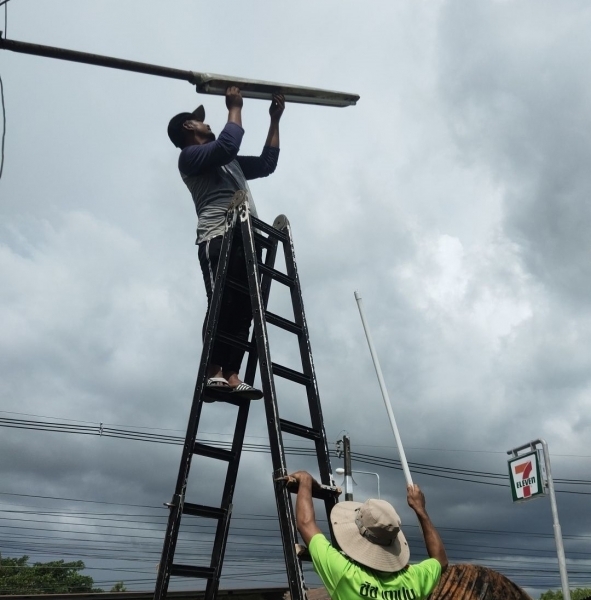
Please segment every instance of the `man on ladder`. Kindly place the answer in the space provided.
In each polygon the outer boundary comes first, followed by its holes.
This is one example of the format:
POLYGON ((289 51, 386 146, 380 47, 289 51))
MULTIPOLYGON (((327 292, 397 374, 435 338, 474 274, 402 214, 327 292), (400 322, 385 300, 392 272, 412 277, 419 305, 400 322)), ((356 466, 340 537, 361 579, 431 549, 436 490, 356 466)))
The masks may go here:
MULTIPOLYGON (((238 87, 229 87, 226 92, 226 105, 228 109, 228 121, 218 139, 205 122, 205 112, 202 105, 191 113, 180 113, 171 119, 168 126, 168 135, 174 145, 181 149, 179 164, 180 175, 192 194, 198 218, 197 238, 198 254, 208 299, 208 312, 210 307, 229 204, 236 191, 243 190, 247 192, 252 215, 256 216, 256 209, 246 180, 269 176, 276 169, 279 153, 279 122, 284 110, 284 98, 280 95, 274 96, 270 108, 270 125, 263 151, 259 157, 237 156, 244 132, 241 115, 243 100, 238 87)), ((222 394, 253 400, 262 398, 261 391, 241 381, 238 374, 245 351, 216 340, 208 368, 206 388, 209 397, 218 397, 222 394)), ((225 289, 218 326, 219 330, 247 341, 252 315, 250 299, 247 295, 235 289, 225 289)), ((232 256, 228 274, 248 287, 242 241, 238 227, 232 245, 232 256)), ((205 336, 206 313, 202 335, 205 336)))

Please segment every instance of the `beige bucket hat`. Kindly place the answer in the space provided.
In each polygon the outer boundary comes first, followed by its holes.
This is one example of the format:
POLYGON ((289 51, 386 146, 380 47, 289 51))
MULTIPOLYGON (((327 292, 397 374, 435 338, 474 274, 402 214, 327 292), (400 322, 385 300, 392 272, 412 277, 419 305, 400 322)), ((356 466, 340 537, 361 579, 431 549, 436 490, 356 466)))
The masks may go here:
POLYGON ((410 556, 410 550, 404 534, 400 530, 401 521, 393 506, 384 500, 370 499, 363 503, 350 501, 340 502, 334 506, 330 516, 334 534, 337 541, 343 552, 355 561, 372 569, 388 572, 395 572, 401 570, 408 564, 410 556))

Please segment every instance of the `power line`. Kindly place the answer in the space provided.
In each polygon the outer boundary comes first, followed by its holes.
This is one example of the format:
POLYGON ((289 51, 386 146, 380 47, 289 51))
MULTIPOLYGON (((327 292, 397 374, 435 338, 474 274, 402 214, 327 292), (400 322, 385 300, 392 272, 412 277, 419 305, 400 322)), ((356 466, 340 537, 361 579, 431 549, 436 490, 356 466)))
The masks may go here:
POLYGON ((4 95, 3 82, 0 75, 0 95, 2 108, 3 128, 1 143, 0 152, 0 178, 2 177, 5 157, 5 147, 6 125, 6 112, 4 95))
MULTIPOLYGON (((3 129, 0 147, 0 180, 2 178, 5 156, 5 147, 6 125, 6 111, 4 95, 3 82, 0 75, 0 95, 2 110, 3 129)), ((0 6, 4 5, 4 37, 7 37, 7 2, 10 0, 5 0, 0 2, 0 6)))
MULTIPOLYGON (((55 501, 103 505, 136 510, 119 513, 103 513, 77 510, 68 512, 45 509, 29 510, 0 510, 8 516, 0 518, 16 524, 0 526, 4 532, 13 532, 3 536, 6 550, 57 556, 87 557, 97 560, 131 560, 136 563, 156 560, 160 554, 162 535, 132 535, 131 531, 159 534, 158 528, 167 517, 162 506, 121 503, 8 492, 0 492, 7 496, 55 501), (73 520, 79 519, 86 522, 76 523, 43 519, 49 528, 28 527, 26 522, 39 523, 38 519, 16 517, 17 513, 26 516, 51 516, 73 520), (139 543, 143 546, 140 551, 134 545, 139 543), (112 533, 115 528, 125 533, 112 533), (147 527, 135 526, 131 523, 138 523, 147 527), (138 517, 140 521, 133 520, 128 517, 138 517), (156 509, 161 514, 151 513, 156 509), (57 529, 50 525, 61 525, 57 529), (146 523, 146 519, 156 520, 146 523)), ((249 568, 243 578, 260 580, 263 575, 255 566, 256 560, 265 564, 277 556, 277 549, 281 546, 278 533, 270 529, 261 531, 258 524, 252 527, 231 527, 232 549, 228 552, 229 568, 249 568), (240 548, 249 546, 249 567, 244 565, 246 558, 240 548)), ((111 427, 61 422, 56 423, 0 418, 0 426, 68 433, 74 433, 157 443, 182 444, 185 439, 180 436, 158 434, 125 427, 111 427)), ((508 575, 509 571, 522 582, 533 572, 530 566, 516 566, 515 556, 532 555, 534 551, 517 547, 465 543, 448 540, 450 558, 464 561, 482 557, 484 564, 491 562, 497 570, 508 575)), ((414 463, 412 468, 417 472, 432 476, 505 487, 507 476, 503 474, 420 463, 414 463)), ((207 549, 211 545, 212 526, 195 524, 184 531, 179 543, 179 554, 193 560, 211 558, 207 549)), ((399 460, 370 454, 354 453, 354 459, 358 462, 388 468, 401 469, 399 460)), ((448 528, 441 527, 441 532, 476 535, 518 535, 518 532, 448 528)), ((276 516, 243 513, 232 518, 245 520, 244 525, 254 521, 278 521, 276 516)), ((580 572, 570 563, 587 554, 569 550, 569 571, 574 575, 587 575, 589 567, 580 572)), ((285 448, 288 454, 313 455, 314 449, 303 447, 285 448)), ((246 444, 245 451, 256 452, 268 452, 267 444, 246 444)), ((579 479, 555 480, 566 485, 587 486, 591 482, 579 479)), ((538 561, 546 559, 545 554, 554 555, 550 548, 539 548, 535 550, 538 561)), ((550 582, 557 581, 557 575, 545 569, 538 573, 550 582)), ((526 532, 520 534, 550 540, 553 535, 526 532)), ((581 540, 583 536, 563 536, 574 543, 581 540)), ((215 445, 220 447, 229 446, 226 442, 215 441, 215 445)), ((236 575, 228 572, 223 579, 235 579, 236 575)), ((153 584, 155 577, 149 580, 136 580, 153 584)), ((283 567, 276 575, 286 576, 283 567)), ((570 490, 560 490, 569 493, 577 493, 570 490)), ((412 533, 408 540, 415 540, 412 533)))
MULTIPOLYGON (((63 417, 58 417, 13 411, 6 411, 0 410, 0 414, 10 414, 65 421, 88 424, 98 428, 102 426, 120 428, 133 428, 137 430, 156 431, 169 431, 173 432, 184 433, 185 429, 156 427, 150 427, 131 424, 111 423, 83 420, 85 419, 74 419, 63 417)), ((501 451, 468 449, 440 448, 432 448, 412 446, 408 446, 409 449, 433 452, 455 452, 459 453, 492 454, 506 456, 506 451, 501 451)), ((391 449, 392 445, 382 444, 355 443, 355 447, 362 447, 391 449)), ((553 456, 559 457, 591 459, 591 455, 553 453, 553 456)), ((213 436, 220 436, 233 437, 234 434, 229 432, 202 432, 202 435, 213 436)), ((267 436, 246 435, 245 439, 268 439, 267 436)))
MULTIPOLYGON (((64 433, 72 433, 130 440, 179 445, 184 444, 184 437, 152 433, 141 431, 98 425, 81 425, 72 423, 37 421, 0 417, 0 426, 30 430, 37 430, 64 433)), ((499 487, 509 487, 507 474, 448 467, 419 463, 410 462, 409 466, 418 473, 435 477, 499 487), (496 483, 490 479, 503 482, 496 483)), ((352 456, 357 462, 401 470, 402 468, 399 460, 368 454, 353 452, 352 456)), ((293 447, 285 446, 286 454, 309 456, 315 456, 315 450, 311 447, 293 447)), ((268 453, 269 448, 268 444, 247 443, 243 447, 244 452, 268 453)), ((591 485, 591 480, 569 479, 555 478, 555 482, 560 484, 586 486, 591 485)), ((574 494, 591 495, 591 492, 568 490, 563 489, 556 492, 574 494)), ((231 447, 231 442, 216 441, 215 445, 222 448, 227 448, 231 447)), ((330 453, 335 456, 334 452, 330 453)))

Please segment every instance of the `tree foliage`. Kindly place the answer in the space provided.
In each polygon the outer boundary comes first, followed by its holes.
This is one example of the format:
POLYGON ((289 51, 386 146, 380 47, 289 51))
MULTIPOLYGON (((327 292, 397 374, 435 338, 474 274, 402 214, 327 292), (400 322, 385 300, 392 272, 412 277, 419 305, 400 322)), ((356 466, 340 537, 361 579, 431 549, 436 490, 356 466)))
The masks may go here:
POLYGON ((127 589, 123 581, 118 581, 120 582, 115 583, 111 589, 110 592, 123 592, 127 591, 127 589))
MULTIPOLYGON (((591 588, 577 588, 570 590, 571 600, 586 600, 591 598, 591 588)), ((539 600, 563 600, 563 596, 562 591, 549 590, 541 595, 539 600)))
POLYGON ((103 590, 94 587, 94 582, 92 577, 78 574, 86 567, 83 561, 75 561, 66 563, 62 560, 43 563, 39 562, 30 565, 28 555, 20 558, 5 558, 0 555, 0 595, 27 594, 46 594, 102 592, 103 590))

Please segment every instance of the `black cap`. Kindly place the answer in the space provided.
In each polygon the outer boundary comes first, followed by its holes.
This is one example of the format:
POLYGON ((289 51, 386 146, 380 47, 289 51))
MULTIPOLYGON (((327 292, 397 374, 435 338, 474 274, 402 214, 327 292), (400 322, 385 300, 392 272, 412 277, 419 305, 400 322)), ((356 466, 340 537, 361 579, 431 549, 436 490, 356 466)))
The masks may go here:
POLYGON ((168 135, 172 143, 178 148, 182 147, 184 141, 183 124, 187 121, 194 120, 203 122, 205 118, 205 112, 204 107, 201 105, 191 113, 187 112, 180 113, 174 116, 170 121, 168 127, 168 135))

